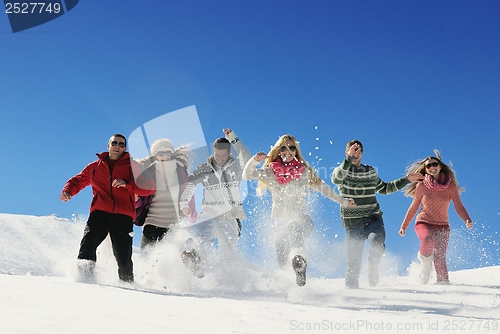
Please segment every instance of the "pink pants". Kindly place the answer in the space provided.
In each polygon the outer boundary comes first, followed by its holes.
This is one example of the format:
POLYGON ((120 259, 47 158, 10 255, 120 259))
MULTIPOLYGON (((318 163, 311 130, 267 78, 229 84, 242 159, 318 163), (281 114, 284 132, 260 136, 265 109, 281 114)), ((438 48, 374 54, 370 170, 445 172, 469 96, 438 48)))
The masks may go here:
POLYGON ((436 225, 418 222, 415 225, 415 232, 421 241, 420 250, 421 255, 426 256, 431 256, 434 252, 434 264, 438 282, 443 281, 448 281, 448 271, 446 261, 446 254, 450 233, 450 229, 449 225, 436 225))

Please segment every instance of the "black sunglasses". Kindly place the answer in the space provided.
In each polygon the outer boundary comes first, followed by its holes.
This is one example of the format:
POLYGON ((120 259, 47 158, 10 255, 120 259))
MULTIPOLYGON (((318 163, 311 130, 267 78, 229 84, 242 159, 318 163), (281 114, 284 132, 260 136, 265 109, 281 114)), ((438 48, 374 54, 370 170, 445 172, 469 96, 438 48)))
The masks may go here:
POLYGON ((290 152, 295 152, 297 150, 296 146, 290 145, 292 146, 284 146, 280 147, 280 152, 284 152, 288 150, 292 151, 290 152))
POLYGON ((167 156, 165 157, 170 157, 174 154, 172 152, 168 151, 160 151, 155 154, 160 157, 167 156))
POLYGON ((125 148, 126 146, 127 145, 123 142, 112 141, 111 143, 111 147, 112 145, 113 147, 119 145, 120 148, 125 148))
POLYGON ((440 165, 439 164, 438 162, 431 162, 433 163, 429 163, 425 165, 425 168, 428 169, 432 167, 436 167, 440 165))

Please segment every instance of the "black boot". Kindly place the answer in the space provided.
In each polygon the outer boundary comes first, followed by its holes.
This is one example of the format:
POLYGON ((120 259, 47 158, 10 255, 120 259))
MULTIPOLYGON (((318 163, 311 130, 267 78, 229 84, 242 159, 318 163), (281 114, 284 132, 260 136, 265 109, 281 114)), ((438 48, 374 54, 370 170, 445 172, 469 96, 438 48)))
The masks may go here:
POLYGON ((126 265, 118 268, 118 273, 120 280, 124 281, 122 282, 132 283, 134 282, 133 265, 134 264, 130 263, 126 265))

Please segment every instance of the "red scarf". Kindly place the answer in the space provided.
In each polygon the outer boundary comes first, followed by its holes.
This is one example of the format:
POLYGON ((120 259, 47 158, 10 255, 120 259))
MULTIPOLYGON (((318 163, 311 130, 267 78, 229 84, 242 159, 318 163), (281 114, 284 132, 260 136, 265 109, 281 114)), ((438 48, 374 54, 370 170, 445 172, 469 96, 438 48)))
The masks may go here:
POLYGON ((273 171, 276 177, 277 181, 281 184, 285 184, 293 180, 301 177, 304 166, 302 164, 296 157, 293 160, 286 164, 280 159, 277 160, 269 164, 273 171))
POLYGON ((439 181, 436 181, 433 176, 429 175, 431 174, 426 174, 424 179, 423 182, 426 187, 430 190, 438 191, 442 191, 446 190, 449 186, 451 182, 451 179, 448 174, 442 173, 440 173, 439 181))

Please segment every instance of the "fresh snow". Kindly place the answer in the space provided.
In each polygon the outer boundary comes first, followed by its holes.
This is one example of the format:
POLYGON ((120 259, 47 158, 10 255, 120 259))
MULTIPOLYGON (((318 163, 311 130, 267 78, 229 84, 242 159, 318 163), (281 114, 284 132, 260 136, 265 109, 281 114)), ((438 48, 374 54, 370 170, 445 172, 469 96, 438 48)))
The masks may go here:
POLYGON ((201 279, 196 278, 181 262, 179 248, 186 236, 182 230, 172 234, 168 241, 146 255, 134 250, 134 270, 137 281, 133 284, 122 283, 117 279, 116 267, 108 239, 99 247, 95 284, 79 282, 76 277, 76 256, 85 221, 72 221, 52 216, 40 217, 0 214, 0 333, 200 333, 414 333, 500 333, 500 266, 488 267, 450 272, 451 285, 420 284, 416 282, 418 267, 417 263, 408 264, 408 276, 392 276, 381 272, 380 285, 371 289, 362 278, 359 290, 347 290, 342 279, 334 278, 308 277, 306 287, 296 287, 292 272, 281 273, 271 269, 258 268, 241 257, 231 262, 221 262, 201 279))

